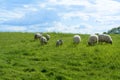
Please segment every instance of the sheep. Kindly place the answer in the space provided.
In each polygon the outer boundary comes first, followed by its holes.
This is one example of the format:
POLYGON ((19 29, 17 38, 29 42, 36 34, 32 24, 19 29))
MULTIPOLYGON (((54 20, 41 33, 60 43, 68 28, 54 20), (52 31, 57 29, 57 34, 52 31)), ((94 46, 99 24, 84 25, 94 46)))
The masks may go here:
POLYGON ((104 40, 105 34, 101 34, 99 35, 98 36, 98 41, 99 43, 104 42, 105 42, 105 38, 104 40))
POLYGON ((112 44, 112 39, 110 35, 105 35, 105 42, 108 43, 112 44))
POLYGON ((81 37, 78 35, 74 35, 73 39, 73 43, 77 44, 81 42, 81 37))
POLYGON ((47 41, 46 37, 42 36, 40 39, 40 41, 42 45, 47 44, 48 41, 47 41))
POLYGON ((61 40, 57 40, 56 43, 56 47, 57 47, 63 44, 63 40, 59 39, 61 40))
POLYGON ((48 41, 50 39, 50 35, 46 34, 45 36, 48 41))
POLYGON ((36 40, 42 37, 42 34, 38 33, 37 32, 34 36, 34 40, 36 40))
POLYGON ((98 36, 96 35, 91 35, 88 40, 88 45, 94 45, 98 43, 98 36))
POLYGON ((98 39, 99 43, 105 43, 103 42, 108 43, 112 44, 112 39, 110 35, 104 34, 100 34, 102 35, 98 35, 98 37, 99 41, 98 39))

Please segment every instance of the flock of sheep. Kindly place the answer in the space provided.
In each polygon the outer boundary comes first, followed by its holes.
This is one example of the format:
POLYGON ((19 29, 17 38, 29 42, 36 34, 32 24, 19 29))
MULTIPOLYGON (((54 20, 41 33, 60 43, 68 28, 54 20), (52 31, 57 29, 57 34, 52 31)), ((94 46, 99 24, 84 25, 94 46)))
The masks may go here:
MULTIPOLYGON (((112 39, 110 35, 106 34, 101 34, 99 35, 90 35, 88 39, 88 45, 92 46, 93 45, 94 45, 98 43, 107 43, 112 44, 112 39)), ((34 40, 39 39, 41 44, 43 45, 48 43, 49 39, 50 39, 50 35, 46 34, 44 37, 41 33, 36 33, 34 36, 34 40)), ((81 41, 81 37, 78 35, 74 35, 73 38, 73 43, 76 44, 80 43, 81 41)), ((63 44, 63 40, 61 39, 59 40, 57 40, 56 43, 56 47, 62 45, 63 44)))

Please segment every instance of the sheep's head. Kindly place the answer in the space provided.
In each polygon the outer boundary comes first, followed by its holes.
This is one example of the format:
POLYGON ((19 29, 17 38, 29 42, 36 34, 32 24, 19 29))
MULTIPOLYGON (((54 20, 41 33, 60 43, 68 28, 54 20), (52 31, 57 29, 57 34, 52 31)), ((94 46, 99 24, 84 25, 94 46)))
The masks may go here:
POLYGON ((109 41, 110 44, 112 44, 112 41, 109 41))
POLYGON ((88 45, 92 45, 91 42, 88 42, 88 45))

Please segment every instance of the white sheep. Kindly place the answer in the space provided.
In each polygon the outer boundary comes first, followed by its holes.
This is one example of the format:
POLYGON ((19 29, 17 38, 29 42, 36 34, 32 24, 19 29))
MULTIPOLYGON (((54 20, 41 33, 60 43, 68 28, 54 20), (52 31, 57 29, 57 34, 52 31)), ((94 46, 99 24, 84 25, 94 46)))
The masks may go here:
POLYGON ((108 43, 112 44, 112 39, 110 35, 105 35, 105 42, 108 43))
POLYGON ((34 36, 34 40, 36 40, 42 37, 42 34, 38 33, 37 32, 34 36))
POLYGON ((56 47, 57 47, 63 44, 63 40, 59 39, 61 40, 57 40, 56 43, 56 47))
POLYGON ((98 35, 98 37, 99 41, 98 39, 99 43, 105 43, 103 42, 108 43, 112 44, 112 39, 110 35, 104 34, 100 34, 102 35, 98 35))
POLYGON ((88 45, 94 45, 98 43, 98 36, 96 35, 91 35, 88 40, 88 45))
POLYGON ((47 44, 48 41, 47 41, 46 37, 42 36, 40 39, 40 41, 42 45, 47 44))
POLYGON ((74 35, 73 39, 73 43, 77 44, 81 42, 81 37, 78 35, 74 35))
POLYGON ((46 34, 45 36, 48 41, 50 39, 50 35, 46 34))
POLYGON ((99 35, 98 36, 98 41, 99 43, 104 42, 105 42, 105 38, 104 40, 105 34, 101 34, 99 35))

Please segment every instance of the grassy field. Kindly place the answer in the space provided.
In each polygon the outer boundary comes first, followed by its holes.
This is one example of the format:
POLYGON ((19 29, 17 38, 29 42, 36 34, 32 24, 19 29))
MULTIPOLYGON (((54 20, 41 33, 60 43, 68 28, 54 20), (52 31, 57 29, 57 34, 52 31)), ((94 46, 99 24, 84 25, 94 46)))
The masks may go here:
POLYGON ((111 35, 113 39, 113 45, 107 44, 101 44, 93 46, 87 46, 87 42, 88 38, 89 35, 81 34, 80 35, 82 39, 81 43, 77 45, 73 45, 72 40, 74 34, 53 33, 48 33, 51 35, 51 39, 47 45, 41 46, 39 40, 35 41, 33 41, 34 33, 29 33, 9 32, 0 32, 0 80, 120 80, 120 35, 118 34, 113 34, 111 35), (57 39, 62 39, 64 40, 64 44, 60 47, 56 47, 55 44, 57 39))

